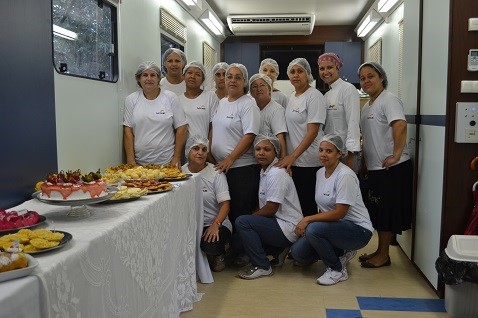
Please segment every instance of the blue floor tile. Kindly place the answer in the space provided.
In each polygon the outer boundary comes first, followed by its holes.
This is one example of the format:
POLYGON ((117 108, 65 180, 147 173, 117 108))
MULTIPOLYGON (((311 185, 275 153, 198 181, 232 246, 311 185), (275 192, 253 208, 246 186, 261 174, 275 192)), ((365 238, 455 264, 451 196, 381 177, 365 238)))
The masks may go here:
POLYGON ((329 318, 362 318, 362 316, 360 310, 355 310, 335 309, 326 309, 326 317, 329 318))
POLYGON ((397 311, 425 312, 446 312, 444 304, 444 300, 440 299, 427 299, 405 298, 393 298, 371 297, 357 297, 358 304, 361 310, 374 310, 397 311))

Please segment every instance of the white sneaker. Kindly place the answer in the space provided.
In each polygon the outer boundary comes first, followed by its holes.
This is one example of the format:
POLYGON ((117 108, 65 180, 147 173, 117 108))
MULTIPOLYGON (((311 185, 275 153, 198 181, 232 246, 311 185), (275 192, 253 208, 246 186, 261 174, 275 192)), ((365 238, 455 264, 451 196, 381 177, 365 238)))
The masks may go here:
POLYGON ((348 274, 346 269, 345 268, 341 271, 340 272, 332 270, 331 268, 327 268, 326 272, 321 276, 317 279, 317 283, 321 285, 327 285, 325 286, 333 285, 339 282, 344 281, 348 279, 348 274))
POLYGON ((340 257, 339 258, 343 269, 346 269, 348 263, 354 258, 357 253, 357 251, 355 250, 350 250, 352 251, 348 251, 345 253, 340 257))
POLYGON ((258 267, 251 264, 245 268, 240 271, 239 272, 239 276, 244 279, 254 279, 266 276, 270 276, 273 274, 271 266, 267 269, 263 269, 258 267))

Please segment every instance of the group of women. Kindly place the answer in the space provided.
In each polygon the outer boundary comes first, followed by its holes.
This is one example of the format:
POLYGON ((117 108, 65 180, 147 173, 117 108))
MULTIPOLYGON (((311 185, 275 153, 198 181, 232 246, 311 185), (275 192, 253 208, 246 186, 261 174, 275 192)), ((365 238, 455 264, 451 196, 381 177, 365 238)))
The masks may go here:
POLYGON ((374 62, 366 62, 357 70, 362 88, 371 97, 361 114, 358 93, 352 85, 340 79, 341 59, 334 53, 324 53, 318 58, 319 76, 331 88, 324 96, 314 87, 310 64, 303 58, 294 59, 287 67, 287 74, 295 91, 288 97, 273 87, 279 73, 279 65, 272 59, 262 60, 258 73, 249 77, 245 65, 220 63, 214 65, 212 75, 216 85, 215 91, 205 91, 203 85, 207 74, 202 62, 187 62, 184 52, 170 48, 162 56, 163 73, 153 62, 142 62, 135 75, 140 89, 126 97, 124 120, 124 147, 128 164, 172 164, 201 177, 204 203, 204 224, 201 248, 207 255, 213 272, 224 270, 227 255, 231 255, 234 265, 241 266, 239 277, 250 279, 272 275, 272 266, 281 266, 290 249, 295 264, 304 265, 322 260, 327 270, 316 281, 323 285, 332 285, 348 278, 346 266, 360 248, 369 243, 374 227, 378 232, 379 243, 375 253, 360 256, 361 265, 367 269, 391 265, 388 249, 392 235, 411 228, 411 164, 405 150, 406 124, 401 101, 387 90, 387 76, 382 67, 374 62), (367 180, 369 188, 365 207, 357 174, 359 169, 358 158, 363 158, 360 175, 367 180), (360 127, 364 143, 361 148, 360 127))

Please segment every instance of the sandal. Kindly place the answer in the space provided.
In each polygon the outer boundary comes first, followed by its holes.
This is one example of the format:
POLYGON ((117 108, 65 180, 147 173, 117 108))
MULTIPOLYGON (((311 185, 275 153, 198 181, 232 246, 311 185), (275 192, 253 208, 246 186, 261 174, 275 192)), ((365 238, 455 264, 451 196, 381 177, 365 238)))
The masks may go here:
POLYGON ((380 265, 375 265, 371 263, 366 260, 361 263, 361 267, 368 268, 378 268, 386 266, 390 266, 391 264, 390 256, 387 260, 387 261, 380 265))
POLYGON ((371 258, 373 256, 368 254, 365 253, 365 254, 360 255, 358 259, 360 263, 361 262, 364 262, 371 258))

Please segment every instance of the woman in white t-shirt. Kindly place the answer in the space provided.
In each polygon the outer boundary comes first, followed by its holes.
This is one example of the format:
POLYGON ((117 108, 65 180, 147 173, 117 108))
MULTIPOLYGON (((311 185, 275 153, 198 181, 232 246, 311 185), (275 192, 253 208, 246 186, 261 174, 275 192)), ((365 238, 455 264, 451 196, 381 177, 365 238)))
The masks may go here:
POLYGON ((366 246, 372 237, 373 229, 369 215, 362 198, 357 175, 347 166, 341 162, 341 158, 346 152, 342 139, 337 135, 326 135, 320 140, 319 158, 323 166, 317 173, 317 181, 315 189, 315 199, 319 208, 319 213, 305 217, 296 225, 295 234, 301 236, 294 244, 291 249, 292 257, 301 264, 308 264, 321 259, 326 267, 326 272, 317 279, 317 283, 323 285, 332 285, 348 279, 347 264, 356 254, 356 250, 366 246))
POLYGON ((219 100, 227 96, 227 89, 225 85, 225 73, 229 65, 224 62, 220 62, 215 65, 214 66, 212 70, 212 74, 214 78, 215 85, 215 89, 214 91, 219 100))
POLYGON ((265 58, 267 59, 262 60, 259 69, 259 73, 267 75, 271 79, 272 83, 272 87, 271 98, 283 107, 286 108, 288 101, 288 97, 278 89, 274 88, 274 83, 277 79, 279 75, 279 65, 274 59, 270 58, 265 58))
POLYGON ((254 145, 255 158, 261 167, 259 194, 259 208, 250 215, 242 215, 236 219, 235 226, 239 240, 233 240, 235 250, 244 250, 252 263, 240 271, 239 276, 245 279, 252 279, 272 275, 271 263, 266 255, 276 255, 280 252, 288 249, 298 237, 294 232, 295 225, 303 218, 298 197, 294 183, 285 169, 275 167, 274 164, 278 161, 277 157, 280 152, 279 140, 272 134, 260 134, 255 138, 254 145))
POLYGON ((162 62, 163 72, 165 73, 165 77, 162 78, 160 84, 163 89, 168 90, 174 92, 177 96, 185 92, 186 88, 185 81, 184 83, 183 69, 187 63, 187 59, 185 53, 179 49, 175 48, 168 48, 164 53, 162 57, 162 62))
POLYGON ((154 164, 161 165, 171 164, 180 166, 184 147, 187 137, 188 126, 184 112, 179 103, 179 99, 174 93, 160 88, 159 83, 161 77, 159 68, 154 62, 142 62, 135 73, 136 82, 141 89, 127 96, 125 100, 125 110, 123 123, 124 131, 124 146, 127 164, 140 165, 154 164))
POLYGON ((230 206, 230 198, 228 186, 225 175, 215 170, 212 164, 206 162, 209 142, 207 138, 197 135, 193 135, 188 139, 185 150, 188 163, 181 168, 186 173, 199 173, 202 184, 202 192, 204 211, 204 220, 202 225, 197 225, 203 227, 203 233, 201 243, 201 250, 207 255, 211 269, 216 272, 224 270, 225 266, 224 256, 226 243, 228 243, 232 232, 232 225, 228 218, 230 206))
POLYGON ((197 135, 202 136, 208 136, 209 134, 211 120, 216 110, 219 100, 213 92, 203 90, 202 86, 205 80, 205 69, 203 64, 199 62, 193 61, 188 64, 184 69, 184 75, 186 86, 186 92, 179 95, 180 104, 184 110, 189 126, 189 136, 197 135))
POLYGON ((316 181, 316 173, 320 166, 320 162, 317 157, 319 144, 318 142, 323 135, 323 125, 325 124, 326 112, 325 100, 322 94, 315 88, 309 85, 313 82, 310 65, 304 58, 298 58, 290 62, 287 71, 291 84, 295 87, 295 91, 289 96, 289 100, 285 112, 288 133, 286 138, 287 148, 287 155, 279 160, 277 167, 283 167, 292 172, 292 176, 298 192, 302 211, 304 215, 311 215, 317 213, 317 206, 314 199, 314 189, 316 181))

